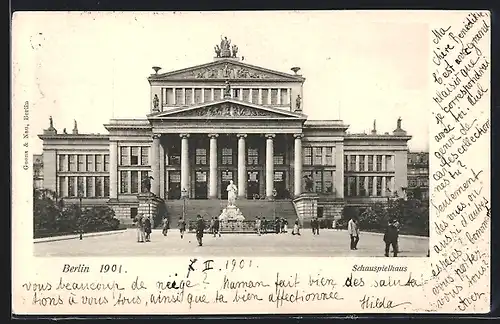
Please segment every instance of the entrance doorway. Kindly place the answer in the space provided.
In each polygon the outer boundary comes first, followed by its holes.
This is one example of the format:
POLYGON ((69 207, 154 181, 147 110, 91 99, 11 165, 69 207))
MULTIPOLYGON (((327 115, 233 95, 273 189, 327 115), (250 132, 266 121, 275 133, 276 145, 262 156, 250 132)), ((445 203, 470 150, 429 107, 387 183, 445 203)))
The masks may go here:
POLYGON ((168 186, 169 190, 168 191, 168 199, 180 199, 181 197, 181 190, 180 175, 180 171, 169 171, 168 174, 168 182, 169 180, 168 186))
POLYGON ((259 199, 259 194, 260 190, 259 189, 259 171, 248 171, 247 174, 247 199, 259 199))
POLYGON ((286 175, 285 171, 275 171, 274 174, 274 187, 276 191, 276 199, 283 199, 288 198, 288 192, 286 188, 286 175))
POLYGON ((195 199, 207 199, 207 171, 196 171, 195 174, 195 199))
POLYGON ((234 184, 234 171, 230 170, 224 170, 226 171, 221 171, 221 199, 223 200, 227 200, 228 198, 228 193, 226 189, 232 179, 234 184))

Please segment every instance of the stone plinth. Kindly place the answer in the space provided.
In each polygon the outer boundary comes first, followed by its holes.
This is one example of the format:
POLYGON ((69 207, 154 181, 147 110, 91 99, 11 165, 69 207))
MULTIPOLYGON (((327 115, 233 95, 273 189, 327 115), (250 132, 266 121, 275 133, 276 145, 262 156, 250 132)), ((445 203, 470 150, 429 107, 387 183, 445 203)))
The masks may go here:
POLYGON ((240 210, 235 206, 227 206, 222 212, 220 216, 219 214, 219 220, 222 221, 242 221, 245 219, 240 210))
POLYGON ((244 222, 245 219, 238 207, 234 206, 229 206, 224 209, 219 217, 220 223, 220 231, 223 233, 234 233, 249 232, 254 230, 249 226, 248 222, 244 222))
POLYGON ((311 219, 317 216, 317 212, 318 202, 319 196, 314 193, 302 193, 297 197, 293 200, 299 220, 302 227, 305 220, 311 219))
POLYGON ((151 221, 153 227, 161 223, 163 215, 160 215, 160 211, 161 207, 164 203, 163 199, 151 193, 142 193, 138 195, 139 205, 138 210, 138 214, 143 214, 145 217, 150 216, 151 221))

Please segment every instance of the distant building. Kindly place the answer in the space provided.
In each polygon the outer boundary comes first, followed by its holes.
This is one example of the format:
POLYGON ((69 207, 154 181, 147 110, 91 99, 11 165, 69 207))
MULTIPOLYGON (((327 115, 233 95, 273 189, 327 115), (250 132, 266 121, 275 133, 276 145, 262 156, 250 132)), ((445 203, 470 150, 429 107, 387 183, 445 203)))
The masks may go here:
POLYGON ((43 188, 43 154, 34 154, 33 157, 33 187, 36 188, 43 188))
POLYGON ((408 172, 408 186, 407 191, 408 197, 416 198, 422 200, 429 200, 429 152, 409 152, 408 155, 407 174, 408 172))

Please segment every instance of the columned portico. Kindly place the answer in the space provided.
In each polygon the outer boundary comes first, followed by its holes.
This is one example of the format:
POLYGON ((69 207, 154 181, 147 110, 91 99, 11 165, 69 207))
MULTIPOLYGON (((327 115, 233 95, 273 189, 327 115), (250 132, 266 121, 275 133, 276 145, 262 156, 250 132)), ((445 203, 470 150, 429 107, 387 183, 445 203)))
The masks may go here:
MULTIPOLYGON (((118 197, 118 145, 117 141, 110 141, 110 185, 111 183, 110 190, 110 199, 117 199, 118 197)), ((86 184, 87 181, 83 182, 86 184)))
POLYGON ((153 178, 151 182, 151 191, 154 195, 159 196, 160 188, 160 134, 153 134, 152 139, 151 157, 152 175, 153 178))
POLYGON ((302 192, 302 140, 303 134, 295 134, 294 136, 295 140, 294 149, 294 195, 297 196, 301 194, 302 192))
POLYGON ((189 165, 190 167, 189 160, 189 147, 188 140, 189 134, 180 134, 181 140, 181 190, 187 190, 188 194, 190 189, 189 182, 189 165))
POLYGON ((273 159, 274 151, 274 145, 273 141, 276 134, 266 134, 266 166, 265 164, 266 172, 266 199, 273 199, 274 179, 274 163, 273 159))
POLYGON ((210 172, 209 179, 209 195, 208 195, 210 199, 217 199, 217 140, 218 134, 209 134, 210 142, 210 162, 209 169, 210 167, 209 174, 210 172))
POLYGON ((246 150, 245 139, 247 135, 245 134, 238 134, 238 160, 237 158, 238 164, 237 163, 238 171, 238 198, 242 199, 246 199, 246 181, 247 183, 246 177, 247 173, 246 172, 246 153, 245 155, 246 150))

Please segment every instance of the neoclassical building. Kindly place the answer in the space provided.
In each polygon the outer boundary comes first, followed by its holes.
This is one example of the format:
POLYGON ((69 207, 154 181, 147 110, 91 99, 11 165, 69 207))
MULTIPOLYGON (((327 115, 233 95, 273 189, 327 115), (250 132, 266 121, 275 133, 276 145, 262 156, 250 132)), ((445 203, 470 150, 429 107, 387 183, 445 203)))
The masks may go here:
POLYGON ((340 120, 308 120, 306 99, 303 92, 304 78, 296 67, 289 74, 246 63, 237 56, 237 47, 229 48, 229 41, 224 40, 216 48, 216 57, 209 63, 164 73, 157 66, 148 78, 150 86, 149 110, 142 119, 113 119, 104 125, 109 134, 81 134, 75 121, 73 132, 57 132, 51 117, 49 126, 39 137, 43 142, 43 186, 57 192, 59 198, 74 202, 81 196, 84 204, 95 205, 106 204, 112 207, 123 222, 128 223, 138 212, 165 215, 176 218, 184 211, 191 218, 201 211, 214 217, 225 204, 227 183, 232 179, 238 188, 238 204, 247 218, 272 212, 284 217, 306 219, 310 217, 340 217, 343 206, 347 204, 363 205, 375 201, 387 202, 387 197, 404 195, 407 184, 407 142, 411 139, 401 127, 401 118, 395 123, 396 129, 391 133, 378 134, 375 126, 370 134, 351 134, 347 132, 349 126, 340 120), (144 194, 149 183, 152 196, 144 194))

